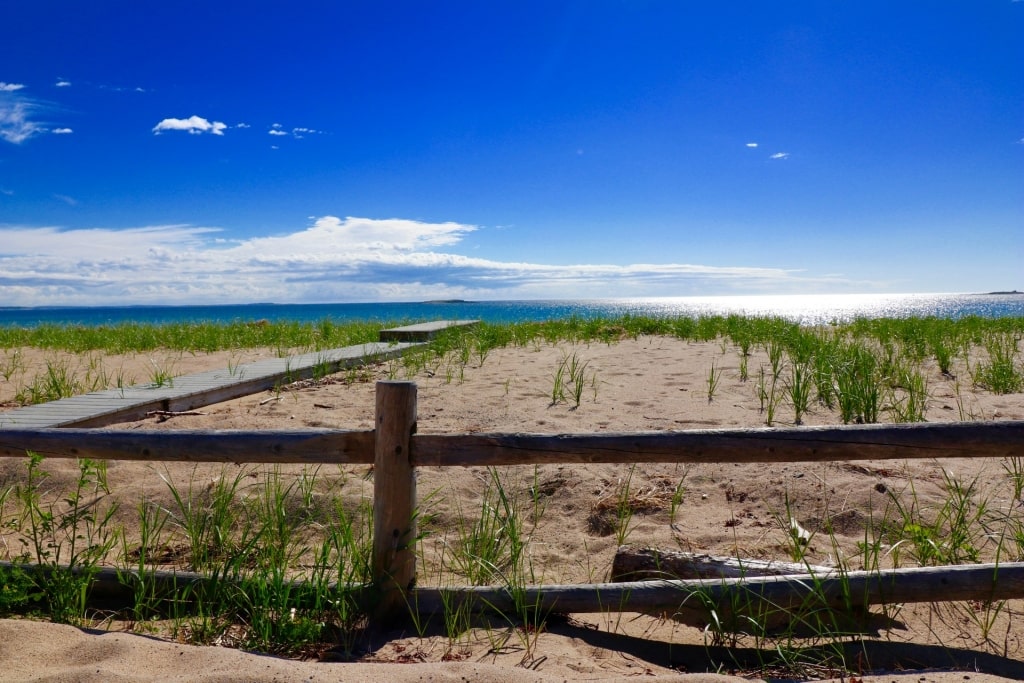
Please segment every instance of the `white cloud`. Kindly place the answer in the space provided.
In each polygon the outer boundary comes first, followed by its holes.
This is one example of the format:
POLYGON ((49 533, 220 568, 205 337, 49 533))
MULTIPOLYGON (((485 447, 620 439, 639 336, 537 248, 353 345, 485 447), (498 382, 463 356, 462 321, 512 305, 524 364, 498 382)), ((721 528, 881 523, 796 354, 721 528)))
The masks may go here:
POLYGON ((0 138, 12 144, 19 144, 38 134, 46 132, 46 127, 34 119, 36 107, 34 103, 28 100, 5 98, 0 97, 0 138))
POLYGON ((64 127, 66 128, 57 128, 50 131, 54 134, 62 135, 69 134, 73 134, 73 129, 64 127))
POLYGON ((251 127, 249 124, 243 122, 241 123, 236 124, 235 128, 242 129, 247 129, 251 127))
POLYGON ((58 79, 58 80, 55 84, 56 87, 69 87, 72 85, 70 81, 62 79, 58 79))
POLYGON ((194 115, 187 119, 167 118, 159 122, 151 131, 158 135, 166 131, 186 131, 190 134, 196 135, 205 133, 209 133, 221 136, 228 125, 218 121, 211 122, 204 118, 194 115))
POLYGON ((778 152, 778 153, 771 154, 769 158, 773 160, 778 160, 785 159, 789 157, 789 152, 778 152))
POLYGON ((0 81, 0 92, 12 92, 20 90, 26 87, 22 84, 7 83, 0 81))
POLYGON ((175 225, 119 230, 6 227, 0 262, 0 300, 17 301, 22 305, 62 305, 278 301, 283 302, 414 300, 425 298, 567 298, 587 296, 649 296, 693 288, 749 288, 804 289, 814 280, 780 268, 722 267, 691 264, 537 264, 473 258, 449 252, 478 227, 454 222, 432 223, 401 219, 339 218, 325 215, 301 230, 275 236, 230 240, 212 228, 175 225))
POLYGON ((760 145, 756 142, 749 142, 744 145, 748 148, 756 148, 760 145))
POLYGON ((280 136, 291 136, 297 139, 301 139, 307 134, 322 134, 323 131, 306 127, 294 127, 287 131, 281 123, 273 123, 268 131, 269 135, 280 136))

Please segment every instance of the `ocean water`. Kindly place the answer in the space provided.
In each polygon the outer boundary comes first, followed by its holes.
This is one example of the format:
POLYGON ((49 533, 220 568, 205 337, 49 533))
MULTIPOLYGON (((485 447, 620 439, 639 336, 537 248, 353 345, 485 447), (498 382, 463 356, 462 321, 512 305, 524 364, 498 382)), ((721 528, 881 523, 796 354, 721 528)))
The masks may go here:
POLYGON ((128 322, 149 323, 256 321, 263 319, 272 321, 287 320, 306 322, 327 319, 338 321, 366 320, 385 322, 417 322, 442 319, 478 319, 494 323, 538 321, 576 316, 585 318, 636 315, 659 317, 741 314, 759 316, 776 316, 809 325, 848 321, 858 318, 903 317, 1024 317, 1024 293, 1007 294, 885 294, 839 295, 726 296, 625 299, 412 302, 402 303, 272 304, 193 306, 154 306, 39 308, 0 307, 0 326, 36 326, 41 324, 108 325, 128 322))

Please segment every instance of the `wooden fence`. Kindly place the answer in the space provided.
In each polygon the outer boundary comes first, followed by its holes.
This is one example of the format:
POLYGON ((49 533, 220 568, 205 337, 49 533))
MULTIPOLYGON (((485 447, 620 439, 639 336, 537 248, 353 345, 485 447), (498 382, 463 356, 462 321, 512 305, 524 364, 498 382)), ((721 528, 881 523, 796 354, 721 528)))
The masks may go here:
POLYGON ((652 463, 821 462, 842 460, 1018 457, 1024 455, 1024 421, 717 430, 581 435, 498 434, 416 435, 416 384, 409 381, 382 381, 376 385, 375 430, 213 431, 148 432, 89 429, 0 430, 0 456, 21 456, 28 450, 50 457, 160 461, 374 465, 373 578, 377 605, 376 618, 385 621, 408 612, 410 605, 424 612, 437 612, 465 601, 506 612, 517 604, 566 613, 617 610, 669 612, 692 622, 707 618, 711 611, 726 615, 740 602, 752 609, 798 605, 811 595, 833 606, 848 605, 851 595, 860 605, 951 600, 998 600, 1024 597, 1024 562, 810 575, 767 576, 732 579, 635 581, 619 583, 517 587, 514 595, 508 586, 415 589, 416 466, 487 466, 559 463, 652 463))

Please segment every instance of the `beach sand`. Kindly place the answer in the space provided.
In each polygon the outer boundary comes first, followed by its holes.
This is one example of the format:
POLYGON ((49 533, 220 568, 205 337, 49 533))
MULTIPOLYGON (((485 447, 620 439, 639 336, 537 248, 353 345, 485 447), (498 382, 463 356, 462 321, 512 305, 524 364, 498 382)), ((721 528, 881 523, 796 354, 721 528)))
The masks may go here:
MULTIPOLYGON (((838 555, 855 558, 867 526, 887 513, 895 493, 931 515, 947 500, 949 480, 975 485, 976 494, 1011 515, 1023 514, 1019 502, 1010 500, 1007 474, 999 460, 976 459, 771 464, 661 465, 550 465, 501 469, 510 492, 540 491, 543 512, 529 548, 538 583, 580 583, 606 580, 618 543, 763 559, 791 560, 786 520, 791 515, 815 535, 806 549, 808 563, 834 565, 838 555), (624 534, 616 533, 613 502, 625 491, 636 510, 624 534)), ((723 664, 722 671, 748 672, 755 639, 743 637, 731 653, 708 648, 708 634, 700 629, 647 615, 611 613, 560 616, 532 639, 509 627, 471 632, 453 642, 443 636, 396 632, 367 642, 362 663, 295 662, 218 647, 199 648, 119 631, 117 622, 99 625, 109 633, 21 620, 0 620, 0 680, 252 680, 566 680, 615 680, 645 676, 681 681, 683 672, 707 672, 709 657, 723 664)), ((494 350, 462 367, 443 364, 413 377, 418 386, 418 433, 513 432, 565 433, 653 431, 765 426, 757 389, 758 371, 769 362, 760 349, 749 358, 750 380, 740 381, 738 350, 721 342, 695 343, 661 337, 643 337, 606 344, 541 344, 494 350), (552 387, 558 366, 573 355, 586 365, 579 407, 569 391, 566 400, 552 404, 552 387), (713 365, 722 376, 709 401, 708 374, 713 365)), ((903 680, 895 671, 957 667, 1024 679, 1024 601, 1009 601, 995 617, 986 639, 977 625, 985 606, 964 604, 906 605, 892 613, 898 628, 881 632, 856 660, 866 670, 890 671, 877 680, 903 680)), ((373 429, 374 379, 407 379, 400 362, 375 366, 366 381, 348 382, 342 375, 296 390, 263 393, 199 409, 198 414, 115 425, 119 429, 373 429)), ((426 533, 418 583, 437 586, 438 562, 458 518, 479 509, 488 474, 483 468, 420 468, 417 483, 426 533)), ((930 398, 927 421, 1024 420, 1024 394, 996 395, 973 388, 965 368, 953 369, 959 381, 926 364, 930 398)), ((128 525, 141 499, 171 502, 161 475, 183 485, 239 475, 238 466, 110 462, 107 477, 128 525)), ((246 362, 271 355, 270 351, 203 355, 65 356, 67 362, 85 368, 90 362, 144 382, 155 363, 181 374, 246 362)), ((319 471, 321 480, 343 481, 347 496, 368 494, 368 466, 333 466, 319 471)), ((974 671, 967 673, 914 673, 914 680, 994 680, 974 671)), ((839 414, 813 403, 804 425, 840 424, 839 414)), ((58 354, 24 349, 25 376, 58 354)), ((17 480, 24 463, 0 458, 0 483, 17 480)), ((54 482, 72 480, 73 462, 47 461, 54 482)), ((793 410, 785 400, 777 407, 776 426, 791 426, 793 410)), ((16 376, 0 386, 0 404, 9 403, 18 386, 16 376)))

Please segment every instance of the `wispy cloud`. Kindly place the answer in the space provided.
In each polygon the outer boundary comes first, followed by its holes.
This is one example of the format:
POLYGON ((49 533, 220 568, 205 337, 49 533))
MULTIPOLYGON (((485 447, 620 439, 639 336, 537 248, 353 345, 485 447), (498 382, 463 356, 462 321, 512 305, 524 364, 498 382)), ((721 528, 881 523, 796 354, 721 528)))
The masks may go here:
POLYGON ((307 135, 322 134, 323 131, 307 127, 294 127, 289 130, 279 123, 273 123, 268 131, 268 134, 281 137, 286 136, 290 136, 300 140, 307 135))
POLYGON ((773 160, 779 160, 788 158, 790 156, 788 152, 779 152, 772 154, 769 158, 773 160))
POLYGON ((760 145, 756 142, 749 142, 744 145, 748 148, 756 148, 760 145))
POLYGON ((691 264, 537 264, 468 257, 450 252, 479 227, 452 222, 434 223, 401 219, 385 220, 323 216, 304 229, 278 236, 228 240, 217 229, 176 225, 121 230, 6 227, 0 265, 0 300, 17 301, 23 305, 230 302, 273 301, 286 302, 412 300, 424 298, 514 298, 604 296, 648 296, 679 292, 760 288, 800 290, 815 281, 794 271, 773 268, 710 266, 691 264))
POLYGON ((57 82, 55 83, 55 87, 63 88, 65 87, 69 87, 73 84, 70 81, 63 79, 58 78, 57 82))
POLYGON ((190 134, 197 135, 205 133, 210 133, 214 135, 222 136, 224 130, 229 127, 224 123, 219 121, 211 122, 205 118, 194 115, 186 119, 170 118, 162 119, 152 130, 154 134, 158 135, 164 132, 171 131, 184 131, 190 134))
POLYGON ((60 135, 71 134, 73 133, 73 129, 65 127, 63 128, 56 128, 51 131, 54 134, 60 135))
POLYGON ((58 200, 70 206, 74 207, 78 206, 79 202, 74 198, 67 195, 59 194, 54 194, 53 197, 58 200))
POLYGON ((16 96, 6 95, 12 90, 0 91, 0 138, 11 144, 21 144, 32 137, 47 131, 47 127, 35 119, 38 107, 34 101, 16 96))
POLYGON ((0 81, 0 92, 14 92, 23 89, 25 86, 21 84, 8 83, 0 81))

